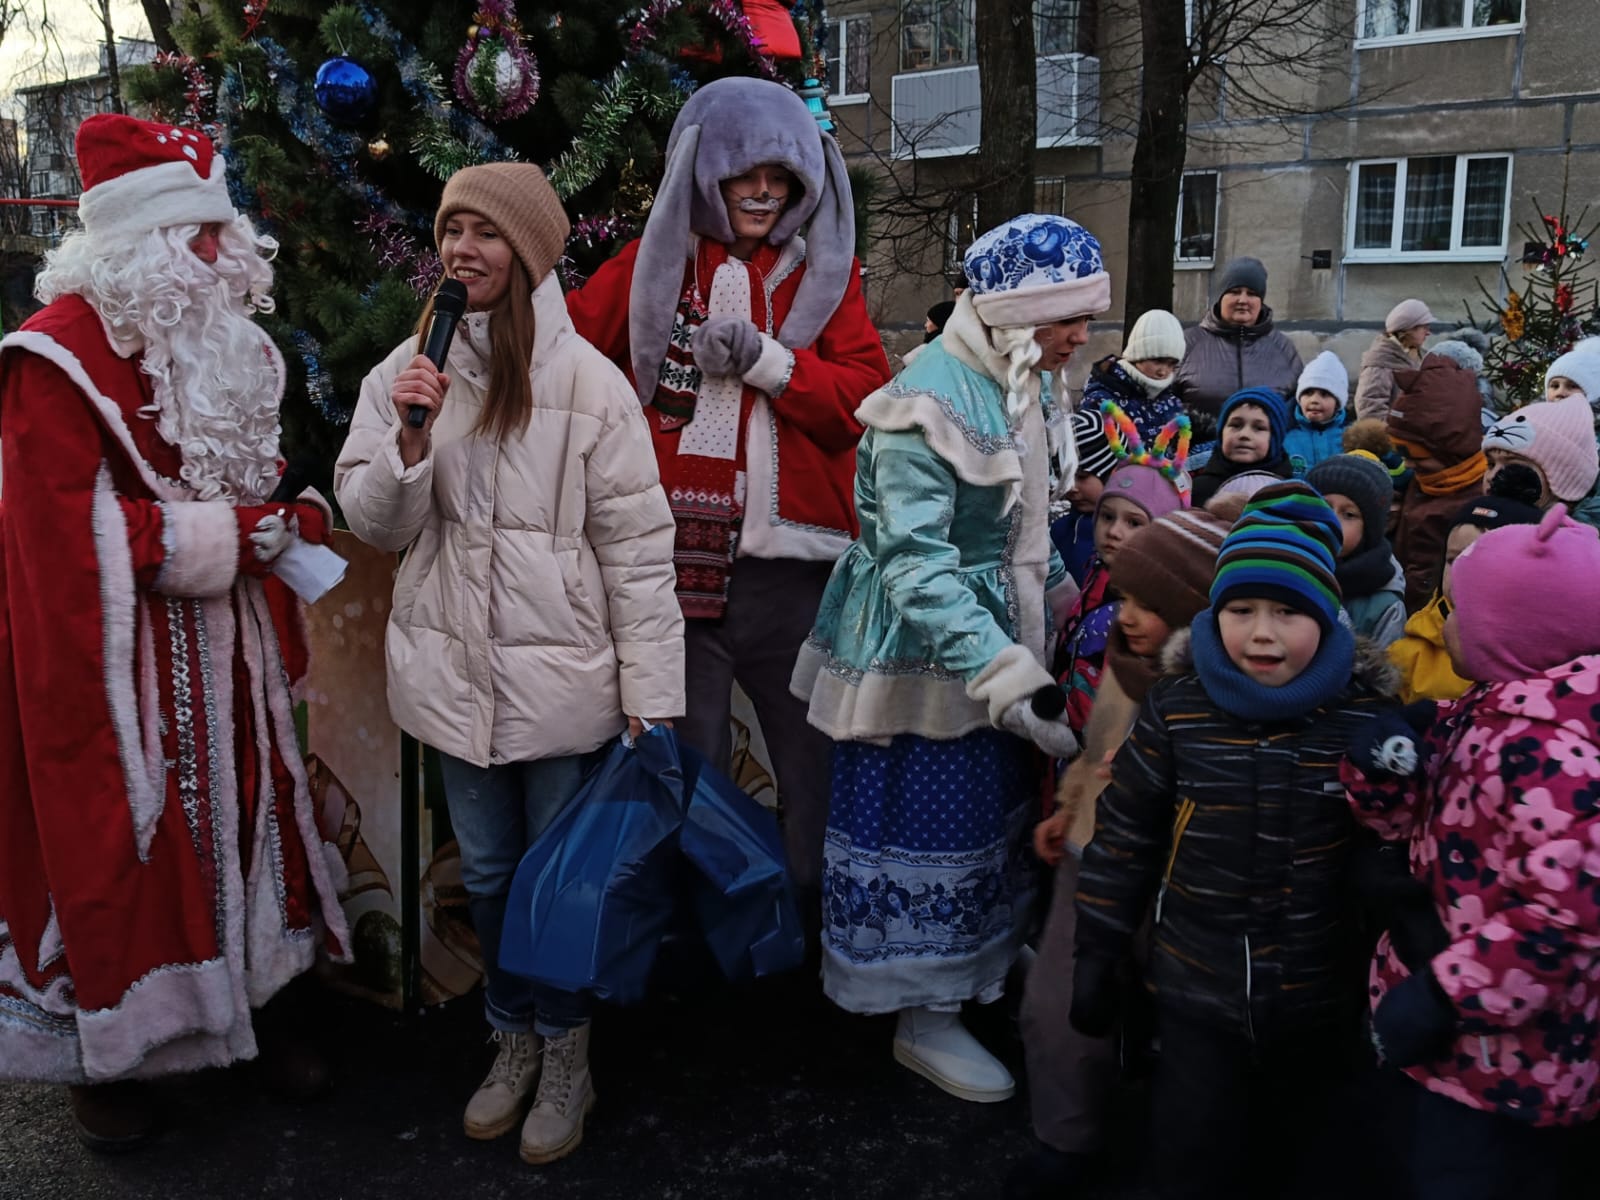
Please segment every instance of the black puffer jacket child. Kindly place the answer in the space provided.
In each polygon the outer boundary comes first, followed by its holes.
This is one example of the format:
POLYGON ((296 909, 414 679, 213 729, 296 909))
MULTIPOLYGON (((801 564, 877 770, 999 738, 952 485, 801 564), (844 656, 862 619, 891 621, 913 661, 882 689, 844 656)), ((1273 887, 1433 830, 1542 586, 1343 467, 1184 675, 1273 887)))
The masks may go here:
POLYGON ((1391 701, 1398 675, 1381 651, 1359 639, 1352 678, 1339 698, 1303 715, 1271 723, 1248 722, 1220 709, 1191 670, 1187 631, 1167 646, 1167 677, 1147 695, 1131 736, 1114 763, 1112 782, 1099 800, 1095 835, 1085 850, 1077 898, 1079 951, 1119 959, 1154 901, 1156 918, 1147 977, 1159 1006, 1258 1043, 1358 1019, 1364 999, 1363 942, 1348 893, 1345 869, 1357 836, 1337 768, 1355 730, 1391 701))

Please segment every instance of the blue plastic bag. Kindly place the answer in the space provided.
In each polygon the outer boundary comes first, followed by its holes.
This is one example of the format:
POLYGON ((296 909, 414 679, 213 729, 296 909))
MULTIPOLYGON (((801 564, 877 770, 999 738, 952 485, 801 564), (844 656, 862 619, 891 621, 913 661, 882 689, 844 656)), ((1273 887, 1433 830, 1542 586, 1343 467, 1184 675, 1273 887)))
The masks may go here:
POLYGON ((680 747, 686 804, 679 848, 694 870, 693 902, 701 932, 724 974, 731 979, 763 977, 799 967, 805 957, 804 935, 786 865, 786 856, 775 816, 730 779, 712 768, 690 747, 680 747))
POLYGON ((503 969, 565 991, 586 992, 622 1005, 642 999, 661 939, 682 889, 678 836, 685 810, 677 744, 669 729, 656 728, 641 736, 633 747, 618 742, 586 780, 578 796, 527 851, 515 874, 503 926, 500 958, 503 969))
POLYGON ((630 746, 619 742, 587 779, 578 796, 525 854, 514 877, 503 927, 500 957, 503 969, 562 990, 589 992, 601 999, 624 1005, 642 999, 664 935, 690 915, 725 975, 734 979, 777 973, 798 966, 804 955, 803 936, 775 817, 663 727, 655 727, 630 746))

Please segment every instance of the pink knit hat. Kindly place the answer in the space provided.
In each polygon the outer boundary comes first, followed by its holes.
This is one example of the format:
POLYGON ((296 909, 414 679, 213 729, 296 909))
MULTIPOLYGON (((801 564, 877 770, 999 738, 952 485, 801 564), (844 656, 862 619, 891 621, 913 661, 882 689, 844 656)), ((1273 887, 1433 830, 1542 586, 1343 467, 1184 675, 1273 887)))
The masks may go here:
POLYGON ((1515 454, 1538 467, 1552 492, 1558 500, 1573 502, 1585 498, 1600 474, 1600 456, 1597 452, 1593 411, 1585 396, 1571 395, 1561 400, 1534 402, 1499 419, 1483 437, 1483 450, 1498 449, 1515 454))
POLYGON ((1510 525, 1486 533, 1457 558, 1452 568, 1452 598, 1466 676, 1477 682, 1510 682, 1534 677, 1585 654, 1600 653, 1600 628, 1594 620, 1594 587, 1600 576, 1600 532, 1567 518, 1565 505, 1557 503, 1537 525, 1510 525), (1537 620, 1529 620, 1529 597, 1538 597, 1537 620))
POLYGON ((1187 498, 1174 483, 1154 467, 1124 462, 1112 472, 1105 482, 1100 503, 1109 498, 1119 498, 1129 501, 1144 510, 1153 522, 1171 512, 1188 507, 1187 498))

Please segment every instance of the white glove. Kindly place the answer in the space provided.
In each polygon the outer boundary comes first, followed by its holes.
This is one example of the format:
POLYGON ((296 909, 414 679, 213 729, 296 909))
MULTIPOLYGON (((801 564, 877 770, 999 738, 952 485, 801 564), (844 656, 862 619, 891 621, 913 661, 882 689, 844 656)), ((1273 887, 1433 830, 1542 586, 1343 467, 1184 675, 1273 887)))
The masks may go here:
POLYGON ((285 550, 298 535, 298 517, 293 515, 268 514, 259 519, 254 530, 249 536, 256 559, 262 563, 272 562, 285 550))
POLYGON ((1031 696, 1012 703, 1002 714, 1000 727, 1032 742, 1052 758, 1071 758, 1079 752, 1080 744, 1065 721, 1060 719, 1044 720, 1033 712, 1031 696))

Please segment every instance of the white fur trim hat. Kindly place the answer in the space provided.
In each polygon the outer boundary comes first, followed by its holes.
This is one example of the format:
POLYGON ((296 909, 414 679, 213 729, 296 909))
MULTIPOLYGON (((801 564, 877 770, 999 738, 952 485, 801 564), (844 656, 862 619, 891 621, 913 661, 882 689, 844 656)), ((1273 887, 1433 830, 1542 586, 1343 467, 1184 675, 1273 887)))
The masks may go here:
POLYGON ((1346 406, 1349 390, 1349 378, 1347 370, 1335 353, 1325 350, 1313 359, 1304 369, 1299 378, 1295 395, 1297 400, 1306 390, 1314 388, 1327 392, 1336 398, 1341 410, 1346 406))
POLYGON ((206 134, 172 125, 154 123, 119 114, 96 114, 83 121, 76 134, 76 153, 84 189, 79 202, 79 217, 86 231, 96 235, 117 234, 132 236, 176 225, 231 222, 239 216, 228 195, 224 161, 206 134))
POLYGON ((1141 315, 1133 325, 1121 357, 1131 363, 1156 359, 1165 359, 1178 362, 1183 359, 1186 348, 1184 333, 1181 322, 1171 313, 1164 310, 1149 310, 1141 315))
POLYGON ((1111 280, 1104 268, 1100 245, 1091 233, 1067 217, 1025 213, 980 236, 964 254, 964 267, 974 307, 981 320, 991 328, 1028 328, 1103 312, 1111 305, 1111 280))
POLYGON ((1569 351, 1552 362, 1546 372, 1546 380, 1557 377, 1567 378, 1582 390, 1586 399, 1593 404, 1600 403, 1600 338, 1591 338, 1580 342, 1569 351))

